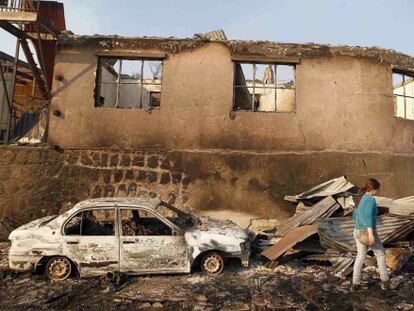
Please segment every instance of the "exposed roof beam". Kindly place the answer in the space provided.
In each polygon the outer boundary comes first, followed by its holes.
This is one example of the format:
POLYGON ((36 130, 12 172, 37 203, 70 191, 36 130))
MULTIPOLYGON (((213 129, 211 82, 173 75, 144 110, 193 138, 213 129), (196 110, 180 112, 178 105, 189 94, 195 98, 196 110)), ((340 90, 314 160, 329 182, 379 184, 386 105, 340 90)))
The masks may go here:
POLYGON ((35 12, 27 12, 21 11, 17 12, 7 11, 0 11, 0 19, 1 21, 22 22, 24 23, 35 22, 37 21, 37 13, 35 12))
POLYGON ((25 32, 8 22, 0 21, 0 27, 20 39, 21 45, 26 57, 27 61, 30 65, 33 73, 36 78, 36 81, 40 90, 42 94, 46 99, 50 99, 50 93, 47 86, 46 82, 42 75, 41 71, 38 67, 34 59, 31 51, 27 41, 28 37, 25 32))
POLYGON ((42 76, 41 72, 37 66, 34 60, 32 52, 31 52, 27 41, 25 38, 20 40, 21 45, 24 52, 27 60, 30 65, 31 65, 33 73, 36 79, 36 81, 40 90, 42 94, 46 99, 50 99, 50 93, 48 89, 45 81, 42 76))
POLYGON ((61 32, 49 22, 43 19, 39 19, 38 22, 42 28, 43 28, 48 31, 48 32, 56 37, 58 37, 61 32))
MULTIPOLYGON (((40 40, 47 41, 52 41, 56 40, 56 37, 54 35, 47 33, 40 33, 40 40)), ((37 40, 39 39, 37 33, 35 32, 26 32, 26 34, 29 38, 33 40, 37 40)))
POLYGON ((18 76, 24 79, 31 80, 33 80, 33 75, 25 73, 19 70, 18 69, 17 76, 18 76))

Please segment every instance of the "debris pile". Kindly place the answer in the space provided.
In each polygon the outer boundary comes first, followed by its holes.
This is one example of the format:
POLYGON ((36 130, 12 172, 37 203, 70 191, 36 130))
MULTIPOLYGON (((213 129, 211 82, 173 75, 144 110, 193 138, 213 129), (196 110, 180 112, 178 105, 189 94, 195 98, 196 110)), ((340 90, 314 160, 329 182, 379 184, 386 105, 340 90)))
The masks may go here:
MULTIPOLYGON (((253 246, 269 261, 264 265, 273 268, 278 265, 280 260, 288 259, 294 256, 301 256, 304 261, 313 261, 330 262, 334 268, 334 273, 348 274, 356 256, 356 247, 353 234, 354 224, 352 213, 355 207, 354 200, 358 189, 343 177, 339 177, 328 181, 298 195, 284 197, 297 206, 294 216, 276 226, 275 230, 265 230, 256 235, 253 246)), ((414 196, 395 200, 382 197, 375 197, 380 214, 377 221, 377 231, 386 249, 386 259, 387 265, 391 271, 398 271, 407 263, 413 254, 414 230, 414 196)), ((376 263, 372 256, 368 256, 365 263, 368 267, 376 263)))

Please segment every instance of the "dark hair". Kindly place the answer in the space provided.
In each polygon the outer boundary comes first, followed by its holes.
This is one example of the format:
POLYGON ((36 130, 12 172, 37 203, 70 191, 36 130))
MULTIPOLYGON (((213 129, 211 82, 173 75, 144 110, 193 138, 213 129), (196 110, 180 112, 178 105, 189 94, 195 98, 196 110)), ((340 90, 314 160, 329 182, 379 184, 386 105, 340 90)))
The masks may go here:
POLYGON ((358 207, 359 204, 363 195, 367 192, 369 192, 373 190, 377 190, 380 188, 380 184, 379 181, 373 178, 366 179, 365 186, 361 188, 360 187, 356 196, 355 202, 355 206, 358 207))

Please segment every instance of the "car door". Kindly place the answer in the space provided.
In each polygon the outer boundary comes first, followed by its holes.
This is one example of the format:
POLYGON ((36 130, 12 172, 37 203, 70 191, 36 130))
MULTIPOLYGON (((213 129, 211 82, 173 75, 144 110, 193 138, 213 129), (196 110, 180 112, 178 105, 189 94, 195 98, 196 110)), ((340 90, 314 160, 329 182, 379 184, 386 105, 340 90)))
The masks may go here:
POLYGON ((102 207, 98 208, 91 208, 80 211, 75 215, 64 225, 63 240, 64 253, 77 264, 79 271, 82 276, 92 276, 105 274, 119 269, 119 238, 116 219, 117 215, 115 207, 102 207))
POLYGON ((190 262, 188 258, 187 246, 184 237, 183 232, 177 228, 164 218, 148 209, 126 207, 120 209, 119 217, 120 219, 120 271, 132 274, 165 273, 188 273, 190 270, 190 262))

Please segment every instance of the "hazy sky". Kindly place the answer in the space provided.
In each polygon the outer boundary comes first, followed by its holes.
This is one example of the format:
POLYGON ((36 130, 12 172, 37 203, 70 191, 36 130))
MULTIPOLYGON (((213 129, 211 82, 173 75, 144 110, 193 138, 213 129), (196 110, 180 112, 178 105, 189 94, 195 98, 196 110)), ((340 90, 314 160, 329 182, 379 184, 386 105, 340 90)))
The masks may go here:
MULTIPOLYGON (((205 32, 220 28, 225 31, 229 39, 239 39, 266 40, 303 43, 310 42, 367 46, 378 46, 394 49, 414 56, 414 44, 411 38, 414 30, 414 0, 258 0, 211 0, 207 1, 187 0, 159 0, 155 1, 149 0, 61 0, 65 5, 67 28, 78 34, 116 34, 130 36, 154 35, 159 36, 192 37, 194 33, 205 32)), ((15 39, 0 29, 0 49, 13 54, 15 39)))

